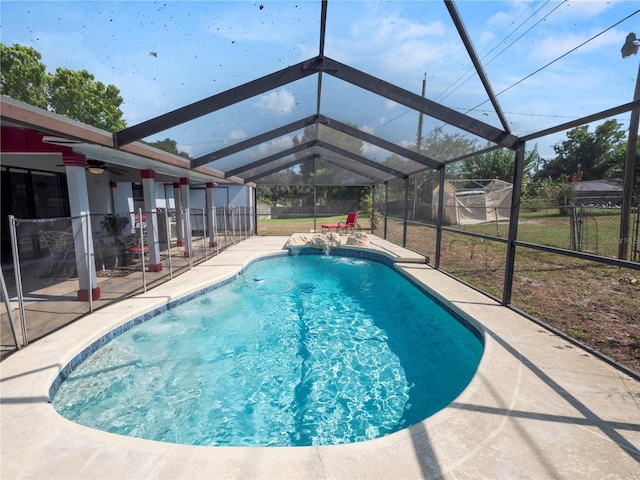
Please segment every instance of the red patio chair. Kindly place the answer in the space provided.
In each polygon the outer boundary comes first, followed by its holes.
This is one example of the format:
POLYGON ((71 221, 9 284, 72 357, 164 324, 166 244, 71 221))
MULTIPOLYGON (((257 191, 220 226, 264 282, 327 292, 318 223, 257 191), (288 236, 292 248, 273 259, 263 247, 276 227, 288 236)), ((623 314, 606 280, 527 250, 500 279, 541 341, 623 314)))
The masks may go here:
POLYGON ((128 235, 125 239, 125 243, 126 251, 134 258, 140 258, 141 255, 148 253, 149 249, 147 242, 147 232, 145 229, 143 232, 142 245, 140 239, 140 234, 139 232, 128 235))
POLYGON ((345 221, 340 223, 334 224, 322 224, 321 227, 323 232, 326 230, 338 230, 344 229, 346 233, 349 228, 353 230, 355 227, 358 216, 358 212, 349 212, 345 221))

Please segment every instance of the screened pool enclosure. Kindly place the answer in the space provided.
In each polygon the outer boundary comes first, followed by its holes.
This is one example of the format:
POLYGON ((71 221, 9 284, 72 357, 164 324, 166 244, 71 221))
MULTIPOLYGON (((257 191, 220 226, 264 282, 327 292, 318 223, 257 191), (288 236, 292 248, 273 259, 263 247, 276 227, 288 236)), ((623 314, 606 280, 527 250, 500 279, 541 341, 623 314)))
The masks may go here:
MULTIPOLYGON (((431 265, 474 285, 476 279, 463 273, 449 255, 461 245, 470 249, 472 262, 476 246, 496 248, 500 260, 491 265, 486 253, 483 268, 492 274, 475 285, 505 305, 523 308, 514 286, 519 259, 534 254, 621 270, 634 279, 640 267, 638 197, 633 193, 638 111, 640 107, 636 56, 619 54, 629 32, 637 28, 639 11, 635 2, 526 2, 420 1, 362 2, 324 0, 293 2, 133 2, 65 4, 60 8, 75 9, 76 23, 63 25, 74 33, 94 29, 86 48, 101 44, 108 53, 100 60, 124 96, 123 110, 129 126, 99 140, 79 136, 64 144, 60 130, 49 128, 50 141, 113 167, 152 169, 155 160, 139 149, 135 158, 127 154, 144 142, 172 139, 190 158, 185 164, 194 174, 210 176, 206 182, 247 186, 252 193, 251 212, 238 214, 239 238, 260 232, 255 191, 263 186, 306 187, 310 193, 310 217, 323 217, 316 192, 327 187, 358 187, 372 190, 371 223, 360 221, 360 228, 429 256, 431 265), (523 189, 539 164, 528 163, 534 152, 541 163, 557 156, 555 149, 576 126, 591 129, 614 119, 628 135, 629 153, 620 175, 625 189, 614 215, 598 216, 573 204, 562 218, 562 234, 552 238, 549 226, 537 218, 542 207, 522 204, 523 189), (482 178, 468 165, 497 153, 509 160, 510 177, 496 187, 495 178, 482 178), (466 190, 461 178, 480 180, 484 196, 457 208, 446 201, 451 189, 466 190), (501 197, 488 204, 486 190, 501 197), (534 215, 523 227, 522 213, 534 215), (616 226, 604 226, 613 217, 616 226)), ((33 28, 41 29, 49 2, 36 2, 44 7, 33 14, 33 28)), ((10 118, 3 112, 3 125, 29 127, 24 119, 10 118)), ((91 69, 95 64, 75 57, 70 66, 91 69)), ((206 243, 208 221, 204 212, 198 232, 206 243)), ((3 7, 7 19, 20 8, 14 5, 3 7)), ((623 48, 623 53, 639 48, 637 41, 623 48)))

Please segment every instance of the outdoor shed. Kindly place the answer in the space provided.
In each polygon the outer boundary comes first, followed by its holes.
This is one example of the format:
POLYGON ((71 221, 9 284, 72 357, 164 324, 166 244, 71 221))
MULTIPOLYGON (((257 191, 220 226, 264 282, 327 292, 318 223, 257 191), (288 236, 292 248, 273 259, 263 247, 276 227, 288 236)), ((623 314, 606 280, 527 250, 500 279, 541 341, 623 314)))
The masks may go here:
MULTIPOLYGON (((443 224, 450 225, 467 225, 509 220, 513 184, 498 179, 488 180, 478 179, 476 180, 450 180, 445 183, 443 202, 443 224)), ((439 187, 435 187, 432 200, 434 218, 437 217, 439 187)))

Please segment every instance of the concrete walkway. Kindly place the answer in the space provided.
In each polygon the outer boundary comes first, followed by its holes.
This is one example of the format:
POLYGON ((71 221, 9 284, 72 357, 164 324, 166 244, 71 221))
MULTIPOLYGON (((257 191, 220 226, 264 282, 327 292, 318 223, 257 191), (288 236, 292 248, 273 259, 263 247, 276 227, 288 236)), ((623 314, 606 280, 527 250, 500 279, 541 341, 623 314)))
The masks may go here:
POLYGON ((109 306, 19 351, 0 364, 1 406, 1 442, 0 475, 2 479, 35 478, 94 479, 122 478, 133 479, 259 478, 272 479, 432 478, 567 479, 631 479, 640 477, 640 383, 595 357, 420 262, 420 258, 376 238, 371 247, 403 261, 396 266, 476 320, 486 332, 486 349, 477 373, 467 389, 448 407, 411 428, 372 441, 338 446, 306 447, 197 447, 161 443, 110 434, 77 425, 60 417, 48 402, 48 389, 61 368, 81 349, 117 325, 155 307, 238 272, 246 262, 261 255, 282 252, 286 237, 255 237, 234 246, 209 261, 146 294, 109 306))

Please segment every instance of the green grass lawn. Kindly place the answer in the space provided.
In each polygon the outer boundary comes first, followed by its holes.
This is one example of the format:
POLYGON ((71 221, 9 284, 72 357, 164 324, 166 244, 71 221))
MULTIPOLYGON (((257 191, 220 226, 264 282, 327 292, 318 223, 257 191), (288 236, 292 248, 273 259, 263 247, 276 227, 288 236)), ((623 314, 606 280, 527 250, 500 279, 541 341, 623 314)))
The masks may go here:
MULTIPOLYGON (((566 249, 573 249, 573 244, 577 246, 576 250, 616 258, 618 253, 618 248, 620 221, 620 211, 613 209, 585 209, 582 221, 577 227, 582 235, 576 235, 575 242, 572 242, 572 234, 570 217, 560 215, 557 208, 530 212, 521 212, 518 227, 518 241, 549 246, 566 249)), ((508 222, 458 226, 454 226, 453 228, 504 238, 508 237, 508 222)))
MULTIPOLYGON (((333 224, 345 221, 346 215, 339 216, 325 217, 315 219, 311 218, 275 219, 259 219, 257 224, 258 234, 267 236, 288 235, 295 233, 307 233, 313 231, 322 232, 321 224, 333 224)), ((357 223, 359 229, 370 231, 370 222, 368 217, 359 216, 357 223)))

